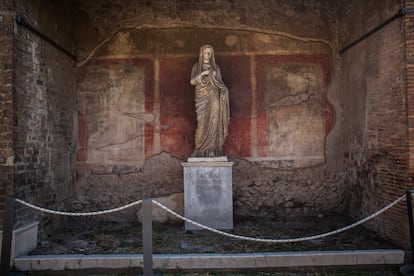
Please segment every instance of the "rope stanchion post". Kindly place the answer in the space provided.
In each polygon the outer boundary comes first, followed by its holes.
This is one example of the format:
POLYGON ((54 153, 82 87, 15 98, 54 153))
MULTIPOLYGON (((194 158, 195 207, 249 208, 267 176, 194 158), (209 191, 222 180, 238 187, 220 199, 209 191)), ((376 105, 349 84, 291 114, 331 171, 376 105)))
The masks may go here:
POLYGON ((410 235, 411 249, 411 264, 414 264, 414 224, 413 220, 412 201, 412 196, 414 192, 414 190, 407 190, 406 193, 407 211, 409 226, 410 235))
POLYGON ((143 276, 153 276, 153 271, 152 248, 152 199, 148 197, 143 199, 142 206, 142 224, 143 231, 142 229, 143 239, 143 276))
POLYGON ((13 233, 14 215, 14 198, 7 196, 5 203, 5 216, 3 224, 3 230, 2 245, 1 254, 0 275, 8 275, 10 267, 11 254, 12 248, 12 237, 13 233))

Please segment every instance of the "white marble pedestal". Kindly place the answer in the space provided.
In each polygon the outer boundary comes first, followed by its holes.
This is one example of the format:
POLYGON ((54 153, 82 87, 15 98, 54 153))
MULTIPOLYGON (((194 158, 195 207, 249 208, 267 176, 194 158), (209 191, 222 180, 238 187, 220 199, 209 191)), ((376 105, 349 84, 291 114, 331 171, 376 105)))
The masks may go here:
MULTIPOLYGON (((226 230, 233 229, 233 207, 232 184, 232 168, 233 162, 228 162, 227 157, 216 157, 212 158, 189 158, 186 163, 182 163, 184 170, 184 209, 185 217, 205 225, 218 229, 226 230)), ((200 228, 186 221, 185 226, 185 230, 199 230, 200 228)))

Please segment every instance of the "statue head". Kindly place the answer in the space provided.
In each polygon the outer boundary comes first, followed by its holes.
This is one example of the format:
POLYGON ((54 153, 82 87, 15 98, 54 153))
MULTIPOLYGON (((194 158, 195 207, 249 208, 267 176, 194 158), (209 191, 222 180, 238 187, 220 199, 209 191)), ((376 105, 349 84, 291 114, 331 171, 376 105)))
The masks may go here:
POLYGON ((214 49, 211 45, 204 45, 200 48, 199 57, 199 62, 200 70, 203 63, 206 64, 210 64, 214 70, 216 68, 216 64, 215 60, 214 49))

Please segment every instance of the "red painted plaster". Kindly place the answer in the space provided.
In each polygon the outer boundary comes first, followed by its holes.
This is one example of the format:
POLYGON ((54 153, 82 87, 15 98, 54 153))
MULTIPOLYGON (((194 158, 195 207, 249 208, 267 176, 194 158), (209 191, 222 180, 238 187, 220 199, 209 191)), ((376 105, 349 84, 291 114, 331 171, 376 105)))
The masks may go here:
POLYGON ((229 89, 230 118, 229 134, 224 147, 225 154, 232 157, 247 157, 251 155, 251 151, 250 147, 251 143, 251 120, 250 118, 252 101, 250 65, 250 57, 246 56, 225 56, 217 55, 216 62, 220 65, 223 80, 229 89))
MULTIPOLYGON (((191 69, 197 58, 187 58, 181 57, 164 59, 160 61, 160 128, 161 150, 166 151, 180 158, 186 158, 192 153, 194 146, 194 136, 196 125, 195 119, 194 96, 194 87, 189 84, 191 69)), ((235 157, 245 157, 250 156, 250 114, 251 110, 250 73, 250 64, 249 57, 241 56, 217 56, 216 60, 221 69, 224 82, 229 88, 230 107, 231 117, 228 137, 224 148, 225 154, 235 157)))
POLYGON ((325 126, 326 136, 328 136, 328 135, 333 128, 336 122, 336 114, 334 109, 331 103, 327 100, 326 101, 324 112, 325 120, 325 126))
POLYGON ((145 144, 145 158, 147 159, 153 155, 154 153, 153 142, 154 144, 154 126, 151 124, 146 123, 145 126, 144 130, 145 132, 144 138, 145 144))
MULTIPOLYGON (((130 67, 140 66, 144 67, 145 82, 144 86, 145 92, 145 111, 149 113, 153 112, 153 92, 154 78, 153 80, 154 71, 153 67, 154 67, 152 59, 131 58, 127 59, 118 59, 112 58, 110 59, 103 59, 93 60, 89 63, 96 64, 108 67, 115 64, 122 64, 126 66, 127 69, 129 65, 130 67)), ((83 74, 81 72, 80 77, 83 77, 83 74)))
MULTIPOLYGON (((110 67, 113 65, 124 64, 126 69, 129 67, 142 66, 144 69, 144 91, 145 98, 144 107, 146 113, 152 113, 154 104, 154 68, 153 61, 150 59, 133 58, 125 59, 118 59, 113 58, 109 59, 104 59, 92 60, 79 71, 78 78, 78 82, 84 80, 86 69, 88 65, 100 65, 106 67, 110 67)), ((87 161, 88 132, 86 119, 80 115, 78 121, 79 127, 78 137, 80 148, 77 153, 77 161, 87 161)), ((153 153, 154 133, 154 129, 151 125, 147 124, 145 126, 145 156, 148 157, 153 153)))
POLYGON ((224 146, 224 151, 226 155, 234 158, 239 157, 249 157, 251 154, 250 146, 251 142, 250 140, 251 134, 250 136, 251 128, 251 122, 250 118, 241 118, 243 117, 237 118, 231 118, 229 128, 229 134, 227 138, 226 142, 224 146))
POLYGON ((267 145, 268 147, 268 131, 267 120, 267 116, 266 112, 263 110, 258 112, 256 119, 256 132, 258 136, 257 139, 257 152, 258 156, 267 156, 268 154, 267 145))
POLYGON ((332 72, 332 68, 331 57, 326 54, 298 54, 294 55, 260 55, 256 56, 256 63, 257 70, 256 70, 258 78, 262 79, 265 77, 264 73, 265 65, 278 63, 285 64, 319 64, 322 66, 324 73, 324 80, 326 85, 330 83, 331 79, 332 72))
MULTIPOLYGON (((257 83, 256 88, 256 106, 258 115, 257 116, 257 130, 258 152, 259 156, 268 156, 268 143, 267 138, 268 134, 267 129, 267 119, 265 97, 266 85, 265 76, 265 70, 268 64, 320 64, 324 72, 325 84, 328 85, 331 80, 332 69, 330 56, 323 54, 298 54, 296 55, 260 55, 255 57, 256 67, 256 79, 257 83)), ((329 126, 325 125, 325 128, 331 130, 335 122, 334 117, 328 120, 329 126)), ((332 105, 332 111, 328 114, 335 114, 332 105)), ((320 107, 326 110, 325 105, 320 107)), ((325 124, 328 122, 325 119, 325 124)), ((324 116, 331 116, 327 115, 324 116)))
POLYGON ((161 151, 166 151, 179 158, 183 159, 187 157, 192 153, 194 146, 194 135, 196 123, 195 121, 194 100, 194 88, 190 83, 192 65, 197 61, 193 58, 181 57, 175 58, 167 58, 160 61, 160 79, 159 83, 160 97, 160 129, 161 151))

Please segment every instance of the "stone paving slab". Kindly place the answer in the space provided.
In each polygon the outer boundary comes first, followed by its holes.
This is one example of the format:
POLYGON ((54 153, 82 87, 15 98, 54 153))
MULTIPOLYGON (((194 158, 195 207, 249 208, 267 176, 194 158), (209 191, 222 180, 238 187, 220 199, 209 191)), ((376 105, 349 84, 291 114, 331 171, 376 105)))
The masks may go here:
MULTIPOLYGON (((349 266, 386 265, 399 265, 403 264, 405 254, 403 250, 395 249, 389 250, 366 250, 344 251, 313 251, 291 252, 223 254, 153 254, 153 260, 154 268, 165 269, 178 269, 187 270, 210 269, 254 269, 300 267, 349 266)), ((143 261, 143 254, 99 254, 93 255, 73 254, 71 255, 35 255, 20 257, 14 259, 14 264, 17 269, 22 271, 80 269, 103 268, 127 268, 142 267, 143 261)))

